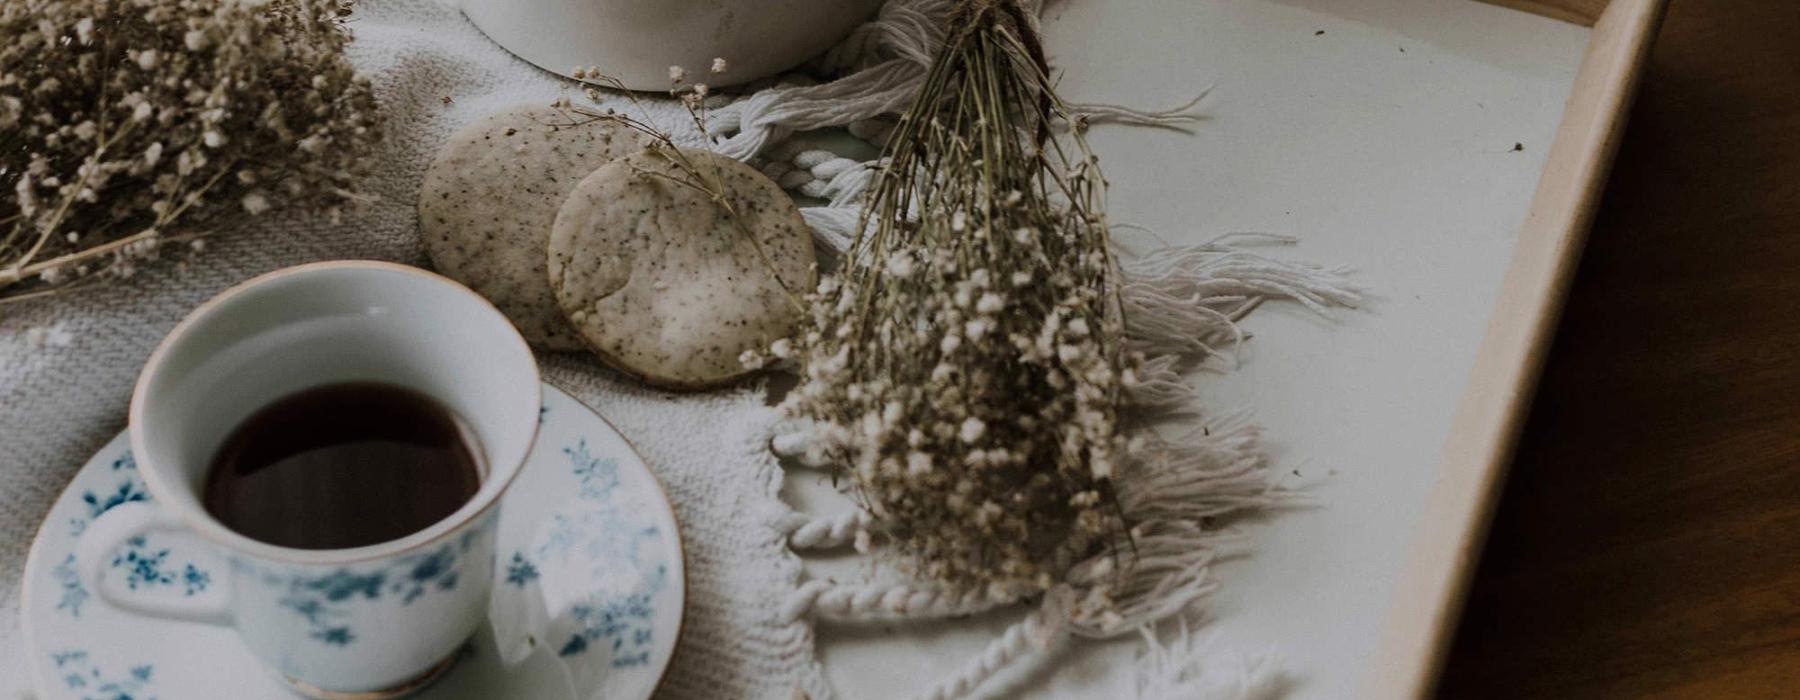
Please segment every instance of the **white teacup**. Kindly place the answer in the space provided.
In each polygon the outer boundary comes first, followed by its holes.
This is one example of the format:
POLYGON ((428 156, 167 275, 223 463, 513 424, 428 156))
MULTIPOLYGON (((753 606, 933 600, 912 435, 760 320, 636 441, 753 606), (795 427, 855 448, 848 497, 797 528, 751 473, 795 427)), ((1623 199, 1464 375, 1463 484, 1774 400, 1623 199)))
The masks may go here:
POLYGON ((452 664, 460 647, 485 619, 492 578, 499 499, 525 463, 537 432, 541 392, 535 360, 518 332, 489 302, 454 282, 419 269, 380 262, 346 261, 297 266, 258 277, 209 300, 181 322, 154 353, 138 381, 129 412, 132 450, 154 503, 129 503, 110 509, 85 530, 76 553, 81 580, 113 606, 145 615, 232 626, 255 655, 302 693, 320 697, 389 697, 418 687, 452 664), (214 453, 231 431, 257 410, 303 389, 347 381, 380 381, 420 391, 455 412, 476 436, 484 472, 477 494, 449 517, 399 539, 348 549, 314 550, 276 546, 241 535, 210 516, 201 499, 214 453), (148 532, 176 530, 198 534, 229 567, 230 573, 189 597, 154 596, 103 584, 121 545, 148 532))

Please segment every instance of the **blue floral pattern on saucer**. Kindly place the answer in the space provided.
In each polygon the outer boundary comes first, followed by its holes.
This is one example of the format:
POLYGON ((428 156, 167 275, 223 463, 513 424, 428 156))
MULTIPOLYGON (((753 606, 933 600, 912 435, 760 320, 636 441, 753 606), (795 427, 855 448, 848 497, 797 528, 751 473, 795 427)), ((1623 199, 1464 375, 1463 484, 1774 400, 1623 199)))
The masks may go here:
POLYGON ((91 521, 112 508, 125 503, 150 500, 147 489, 136 473, 136 460, 128 448, 115 457, 109 461, 110 471, 114 473, 114 478, 106 481, 112 486, 97 490, 85 489, 80 496, 86 507, 82 515, 69 519, 70 535, 79 537, 91 521))
POLYGON ((595 453, 584 438, 562 449, 578 485, 575 502, 552 515, 525 551, 514 551, 504 581, 511 586, 496 595, 544 596, 537 584, 545 574, 609 582, 581 597, 549 602, 563 606, 546 612, 555 618, 549 626, 559 658, 572 659, 605 651, 605 664, 618 669, 649 664, 655 644, 656 598, 667 580, 668 564, 657 560, 663 529, 653 522, 647 522, 615 497, 621 487, 618 460, 595 453), (619 562, 629 562, 628 576, 618 576, 619 562))
POLYGON ((155 667, 150 664, 134 665, 121 674, 109 674, 94 663, 86 650, 72 649, 51 653, 51 660, 60 675, 60 681, 64 687, 84 700, 155 700, 151 683, 155 667))
MULTIPOLYGON (((582 684, 585 698, 649 698, 672 655, 684 607, 683 564, 674 514, 645 463, 612 428, 585 406, 559 390, 546 385, 538 443, 532 457, 503 500, 498 516, 468 535, 496 537, 495 600, 542 600, 546 584, 577 604, 561 605, 555 629, 519 666, 508 667, 506 649, 520 641, 485 629, 475 640, 475 652, 419 699, 499 697, 533 700, 567 697, 560 664, 589 680, 582 684)), ((122 434, 95 455, 58 500, 35 541, 25 570, 24 622, 31 648, 29 660, 42 700, 171 700, 212 697, 252 700, 291 700, 292 695, 254 659, 231 629, 154 620, 115 610, 84 587, 76 574, 75 541, 95 517, 123 503, 151 500, 122 434)), ((473 539, 441 545, 375 572, 341 571, 285 583, 284 612, 302 618, 313 643, 354 648, 359 636, 350 603, 376 598, 404 604, 459 589, 456 563, 470 549, 473 539)), ((131 541, 111 555, 107 587, 175 597, 211 595, 233 563, 205 552, 188 535, 153 533, 131 541)), ((509 632, 526 626, 495 624, 509 632)))

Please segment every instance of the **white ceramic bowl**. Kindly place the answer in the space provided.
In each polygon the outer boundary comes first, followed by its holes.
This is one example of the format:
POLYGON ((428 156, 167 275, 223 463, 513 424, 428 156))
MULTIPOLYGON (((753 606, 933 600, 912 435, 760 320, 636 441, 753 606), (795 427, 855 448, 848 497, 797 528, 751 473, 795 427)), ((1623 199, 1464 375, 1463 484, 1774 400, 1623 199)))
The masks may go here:
POLYGON ((693 79, 716 87, 737 84, 779 73, 825 51, 871 15, 881 0, 461 0, 461 8, 473 23, 504 48, 538 66, 566 76, 575 66, 593 66, 636 90, 660 91, 670 89, 669 67, 682 66, 693 79), (714 58, 725 58, 730 68, 720 76, 707 74, 714 58))

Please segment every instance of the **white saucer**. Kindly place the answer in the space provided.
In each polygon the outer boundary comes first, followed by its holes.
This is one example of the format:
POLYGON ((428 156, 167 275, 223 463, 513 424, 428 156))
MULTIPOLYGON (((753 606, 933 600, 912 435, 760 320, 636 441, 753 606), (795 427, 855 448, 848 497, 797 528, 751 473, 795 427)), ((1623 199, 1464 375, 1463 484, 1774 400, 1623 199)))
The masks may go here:
MULTIPOLYGON (((532 457, 503 500, 497 555, 496 594, 511 581, 537 576, 530 562, 532 539, 560 508, 580 498, 606 500, 605 511, 634 521, 582 532, 583 537, 622 539, 608 550, 631 551, 617 565, 642 569, 638 590, 617 591, 620 615, 609 615, 604 627, 587 628, 568 640, 550 640, 514 669, 502 667, 492 630, 485 624, 456 667, 416 697, 429 700, 469 699, 564 700, 573 696, 570 680, 555 655, 592 654, 607 667, 592 698, 631 699, 650 697, 669 663, 680 630, 685 598, 684 566, 677 523, 664 493, 638 454, 601 416, 559 389, 545 385, 540 431, 532 457)), ((288 700, 295 697, 243 647, 234 631, 225 628, 148 618, 112 609, 80 585, 72 565, 76 537, 92 518, 117 503, 150 498, 136 472, 125 434, 118 435, 86 464, 55 503, 32 545, 24 574, 22 618, 34 679, 43 700, 232 698, 238 700, 288 700)), ((172 596, 209 586, 218 563, 189 536, 152 534, 132 549, 137 555, 123 574, 110 577, 134 585, 166 588, 172 596)), ((617 577, 593 585, 613 597, 617 577)))

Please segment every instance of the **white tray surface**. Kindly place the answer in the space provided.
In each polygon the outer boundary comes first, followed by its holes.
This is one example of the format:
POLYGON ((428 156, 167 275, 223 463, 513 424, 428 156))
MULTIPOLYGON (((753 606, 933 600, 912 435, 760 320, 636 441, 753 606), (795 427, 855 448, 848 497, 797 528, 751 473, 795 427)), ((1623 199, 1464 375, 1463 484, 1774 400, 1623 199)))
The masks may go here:
MULTIPOLYGON (((1170 242, 1201 242, 1229 232, 1260 231, 1298 235, 1303 245, 1269 254, 1352 266, 1380 298, 1329 323, 1290 305, 1266 305, 1245 325, 1254 335, 1234 372, 1197 376, 1212 410, 1251 406, 1287 479, 1309 485, 1317 506, 1285 512, 1249 528, 1252 552, 1214 568, 1224 587, 1209 600, 1216 648, 1254 653, 1276 649, 1297 680, 1290 698, 1345 698, 1381 668, 1424 663, 1423 659, 1378 659, 1376 646, 1414 530, 1436 470, 1449 425, 1589 34, 1588 29, 1468 0, 1071 0, 1053 4, 1046 17, 1048 44, 1068 99, 1157 107, 1178 104, 1209 85, 1208 120, 1194 134, 1100 126, 1090 137, 1112 182, 1110 219, 1146 227, 1170 242)), ((832 683, 850 697, 904 698, 968 660, 1015 616, 955 625, 890 625, 864 629, 821 625, 823 659, 832 683)), ((1129 697, 1130 643, 1059 659, 1060 668, 1023 688, 1056 697, 1129 697)), ((846 507, 815 475, 795 471, 793 491, 816 510, 846 507)), ((850 559, 812 565, 817 575, 855 576, 867 569, 850 559)), ((1154 239, 1126 231, 1120 235, 1141 251, 1154 239)))

